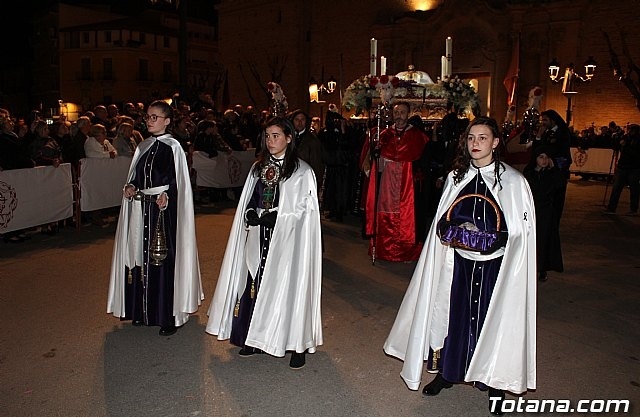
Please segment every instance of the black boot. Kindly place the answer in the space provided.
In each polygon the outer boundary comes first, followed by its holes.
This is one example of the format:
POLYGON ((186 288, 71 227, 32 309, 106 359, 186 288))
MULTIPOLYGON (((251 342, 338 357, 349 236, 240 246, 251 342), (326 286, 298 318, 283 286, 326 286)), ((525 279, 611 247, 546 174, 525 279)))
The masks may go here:
POLYGON ((504 391, 499 389, 489 388, 488 392, 489 398, 489 409, 492 415, 497 415, 499 416, 504 414, 502 410, 503 400, 504 402, 505 396, 504 391))
POLYGON ((452 383, 444 379, 441 373, 438 373, 434 379, 424 387, 422 391, 423 395, 428 396, 434 396, 439 394, 442 389, 447 389, 452 387, 453 385, 452 383))

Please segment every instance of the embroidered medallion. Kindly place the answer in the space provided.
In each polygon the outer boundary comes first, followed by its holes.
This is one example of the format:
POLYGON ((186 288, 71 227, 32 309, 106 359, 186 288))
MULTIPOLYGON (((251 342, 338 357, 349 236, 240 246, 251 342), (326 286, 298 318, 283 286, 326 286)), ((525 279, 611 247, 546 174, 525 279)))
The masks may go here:
POLYGON ((275 160, 271 160, 262 168, 260 177, 262 182, 265 186, 263 193, 263 208, 268 212, 272 208, 275 195, 275 188, 279 181, 281 173, 280 165, 275 160))

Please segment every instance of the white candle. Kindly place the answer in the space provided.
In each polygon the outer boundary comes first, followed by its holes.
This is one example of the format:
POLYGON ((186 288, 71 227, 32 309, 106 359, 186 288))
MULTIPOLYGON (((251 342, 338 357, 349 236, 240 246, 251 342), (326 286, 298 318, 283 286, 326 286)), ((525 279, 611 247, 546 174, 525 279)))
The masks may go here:
POLYGON ((446 42, 446 57, 447 61, 446 74, 447 76, 451 77, 452 73, 452 39, 451 37, 447 37, 446 42))
POLYGON ((441 79, 444 80, 444 79, 447 74, 447 58, 444 56, 442 56, 441 59, 441 79))
POLYGON ((370 75, 375 76, 377 75, 377 70, 376 72, 377 64, 377 40, 373 37, 370 42, 371 47, 370 56, 370 75))
POLYGON ((386 57, 382 56, 381 55, 380 62, 380 75, 386 75, 386 57))

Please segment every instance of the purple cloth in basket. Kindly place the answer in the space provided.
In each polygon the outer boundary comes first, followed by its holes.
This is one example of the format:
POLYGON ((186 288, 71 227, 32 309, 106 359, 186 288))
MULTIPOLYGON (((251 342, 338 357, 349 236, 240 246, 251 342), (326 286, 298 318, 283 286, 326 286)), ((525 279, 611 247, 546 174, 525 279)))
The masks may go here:
POLYGON ((491 247, 498 241, 498 232, 475 231, 454 225, 449 225, 444 231, 441 237, 441 242, 446 245, 450 245, 454 247, 463 247, 470 250, 481 252, 486 252, 494 248, 491 247))

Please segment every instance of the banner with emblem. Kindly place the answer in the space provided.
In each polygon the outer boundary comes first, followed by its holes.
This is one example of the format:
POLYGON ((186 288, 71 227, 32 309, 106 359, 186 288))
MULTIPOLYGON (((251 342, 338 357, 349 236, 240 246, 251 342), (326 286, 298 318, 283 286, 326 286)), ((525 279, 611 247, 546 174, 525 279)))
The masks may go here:
POLYGON ((615 169, 615 163, 614 158, 617 156, 612 149, 594 148, 586 149, 573 147, 570 149, 573 162, 570 168, 571 173, 578 174, 601 174, 608 175, 612 174, 615 169))
POLYGON ((239 187, 243 186, 250 169, 255 161, 255 150, 249 150, 245 151, 234 151, 229 154, 221 153, 215 157, 209 158, 208 154, 198 151, 193 152, 192 161, 192 166, 196 173, 196 185, 200 187, 222 188, 239 187))
POLYGON ((68 218, 73 216, 73 183, 70 163, 65 163, 58 167, 46 166, 24 169, 0 171, 0 234, 50 223, 68 218))
POLYGON ((80 206, 82 211, 90 211, 119 206, 121 205, 123 196, 122 188, 126 183, 129 169, 132 159, 131 157, 120 156, 115 158, 85 158, 81 159, 80 164, 79 187, 80 191, 80 206))

